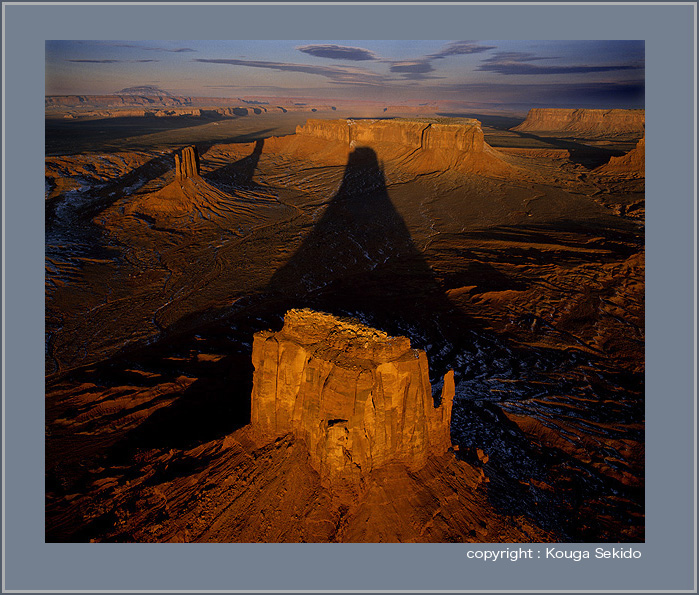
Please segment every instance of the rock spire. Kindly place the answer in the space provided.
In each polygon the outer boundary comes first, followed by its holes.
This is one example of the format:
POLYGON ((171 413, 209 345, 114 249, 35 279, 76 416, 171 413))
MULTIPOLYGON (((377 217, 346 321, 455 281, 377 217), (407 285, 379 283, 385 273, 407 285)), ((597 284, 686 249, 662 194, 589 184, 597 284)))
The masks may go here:
POLYGON ((199 175, 199 159, 195 146, 189 146, 181 149, 181 155, 175 154, 175 162, 176 180, 181 181, 187 178, 199 175))

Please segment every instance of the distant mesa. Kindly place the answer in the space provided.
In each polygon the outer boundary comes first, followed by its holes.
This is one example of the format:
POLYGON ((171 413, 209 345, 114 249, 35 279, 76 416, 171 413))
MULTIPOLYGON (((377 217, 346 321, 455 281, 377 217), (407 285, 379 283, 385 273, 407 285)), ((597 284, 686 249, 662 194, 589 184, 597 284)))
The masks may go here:
POLYGON ((245 104, 253 105, 257 105, 261 106, 265 105, 269 105, 269 101, 262 101, 253 99, 249 100, 244 99, 242 98, 238 98, 239 101, 245 104))
POLYGON ((103 95, 79 95, 45 96, 45 105, 46 109, 85 108, 95 109, 133 107, 143 106, 148 107, 179 107, 192 105, 192 98, 175 96, 167 94, 140 94, 128 92, 130 93, 103 95))
POLYGON ((504 160, 504 156, 486 143, 480 121, 464 117, 456 121, 440 118, 395 118, 391 119, 346 119, 332 120, 310 119, 302 126, 296 127, 296 138, 312 137, 339 144, 350 149, 363 146, 372 148, 381 160, 400 162, 402 170, 420 174, 452 170, 456 172, 477 172, 482 174, 509 175, 516 169, 504 160))
POLYGON ((645 110, 641 109, 570 109, 548 108, 531 108, 524 122, 510 130, 518 132, 548 132, 591 137, 620 136, 634 136, 639 137, 644 134, 645 110))
POLYGON ((635 148, 624 155, 617 157, 612 157, 608 163, 595 169, 596 173, 616 176, 620 177, 633 178, 645 177, 645 134, 638 142, 635 148))
POLYGON ((435 407, 428 375, 428 362, 423 350, 412 349, 408 338, 391 336, 353 320, 305 309, 288 311, 280 332, 263 331, 254 336, 252 359, 254 367, 251 413, 252 428, 259 437, 269 440, 290 434, 304 441, 310 453, 310 463, 323 477, 331 479, 358 480, 372 470, 393 462, 399 462, 414 470, 423 467, 431 455, 443 455, 451 446, 450 427, 454 387, 453 371, 446 373, 440 404, 435 407))
POLYGON ((181 181, 194 176, 199 176, 200 172, 199 159, 196 147, 192 146, 189 146, 182 149, 179 155, 176 153, 174 157, 175 161, 176 180, 181 181))
POLYGON ((149 96, 160 97, 158 96, 171 97, 176 97, 173 94, 158 87, 150 85, 145 85, 141 86, 134 86, 125 88, 115 93, 115 95, 126 95, 149 96))
POLYGON ((309 112, 329 112, 336 108, 320 104, 295 104, 284 107, 279 105, 273 106, 267 101, 240 98, 236 99, 209 97, 182 97, 173 95, 154 87, 143 86, 126 88, 117 94, 103 95, 81 95, 45 96, 46 115, 50 117, 61 117, 70 119, 85 118, 96 119, 122 117, 172 117, 189 116, 209 118, 234 118, 266 113, 309 112))

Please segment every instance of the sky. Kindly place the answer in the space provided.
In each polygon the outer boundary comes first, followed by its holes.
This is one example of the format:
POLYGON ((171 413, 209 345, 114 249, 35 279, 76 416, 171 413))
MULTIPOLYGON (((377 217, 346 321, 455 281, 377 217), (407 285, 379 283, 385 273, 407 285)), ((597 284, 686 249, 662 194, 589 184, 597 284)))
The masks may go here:
POLYGON ((305 97, 411 103, 449 100, 493 105, 506 104, 624 108, 642 108, 644 101, 644 42, 628 40, 511 40, 449 41, 430 40, 352 41, 275 40, 213 41, 209 40, 175 41, 60 41, 46 41, 46 95, 109 94, 136 86, 154 86, 174 95, 205 97, 305 97))

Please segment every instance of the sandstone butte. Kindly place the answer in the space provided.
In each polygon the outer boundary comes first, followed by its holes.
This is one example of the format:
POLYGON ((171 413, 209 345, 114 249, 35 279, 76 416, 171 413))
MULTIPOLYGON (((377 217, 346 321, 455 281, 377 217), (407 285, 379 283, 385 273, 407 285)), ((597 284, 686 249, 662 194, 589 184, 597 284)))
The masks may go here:
POLYGON ((263 331, 254 336, 252 357, 254 368, 251 413, 252 428, 258 438, 267 441, 290 434, 304 441, 310 454, 310 462, 323 478, 357 481, 369 472, 392 462, 404 463, 409 469, 419 469, 425 465, 430 456, 443 454, 451 447, 450 426, 454 387, 453 371, 445 375, 440 404, 435 407, 428 375, 428 363, 424 351, 412 349, 408 338, 391 336, 353 321, 309 310, 290 310, 285 316, 283 329, 279 332, 263 331))
POLYGON ((345 143, 352 145, 367 145, 373 143, 389 143, 413 150, 420 149, 449 149, 468 152, 482 152, 485 147, 484 137, 479 121, 474 119, 465 119, 457 123, 441 123, 428 121, 395 119, 389 120, 331 120, 309 119, 304 126, 297 126, 296 135, 307 135, 345 143))
POLYGON ((526 120, 511 130, 525 132, 536 132, 540 131, 566 133, 594 136, 636 135, 636 139, 644 133, 645 111, 641 109, 572 109, 550 108, 534 108, 529 110, 526 120))
POLYGON ((199 161, 195 146, 189 146, 182 149, 181 154, 182 155, 174 154, 175 164, 176 180, 181 181, 191 177, 199 175, 199 161))

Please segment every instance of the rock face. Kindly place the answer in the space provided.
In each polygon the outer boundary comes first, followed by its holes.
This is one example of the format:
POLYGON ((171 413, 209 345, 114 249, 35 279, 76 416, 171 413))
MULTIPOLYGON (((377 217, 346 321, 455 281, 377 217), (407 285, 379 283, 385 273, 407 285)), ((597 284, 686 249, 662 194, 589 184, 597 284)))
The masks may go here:
POLYGON ((305 125, 296 127, 296 134, 280 141, 287 144, 285 151, 294 148, 304 157, 311 154, 320 155, 327 153, 330 147, 339 152, 345 151, 344 156, 356 148, 369 148, 374 151, 378 159, 390 169, 392 165, 402 172, 418 175, 450 171, 457 174, 468 173, 499 177, 518 176, 521 172, 508 163, 504 156, 485 142, 480 122, 474 119, 459 118, 456 122, 438 118, 398 119, 329 120, 309 119, 305 125))
POLYGON ((349 144, 371 145, 377 143, 398 145, 410 149, 449 149, 459 151, 479 152, 483 151, 485 144, 482 130, 478 121, 474 119, 465 120, 452 124, 413 120, 321 120, 309 119, 304 126, 297 126, 296 135, 306 135, 349 144))
POLYGON ((187 178, 199 175, 199 161, 195 146, 190 146, 182 149, 181 155, 175 154, 175 162, 176 180, 181 181, 187 178))
POLYGON ((537 108, 529 110, 526 120, 511 130, 525 132, 553 132, 577 134, 583 136, 597 136, 642 135, 644 130, 645 111, 641 109, 611 109, 607 110, 599 109, 576 109, 537 108))
POLYGON ((253 345, 254 372, 251 410, 252 426, 257 435, 267 440, 290 434, 302 439, 308 447, 311 463, 323 477, 357 480, 370 471, 391 462, 400 462, 415 470, 424 466, 431 454, 444 454, 451 445, 450 426, 454 388, 453 371, 445 376, 440 405, 435 408, 428 376, 428 364, 425 353, 411 348, 409 338, 391 336, 355 322, 308 310, 292 310, 286 313, 283 329, 277 333, 266 331, 255 334, 253 345))
POLYGON ((638 178, 645 177, 645 136, 640 139, 635 148, 626 154, 618 157, 612 157, 608 163, 595 169, 596 173, 638 178))

